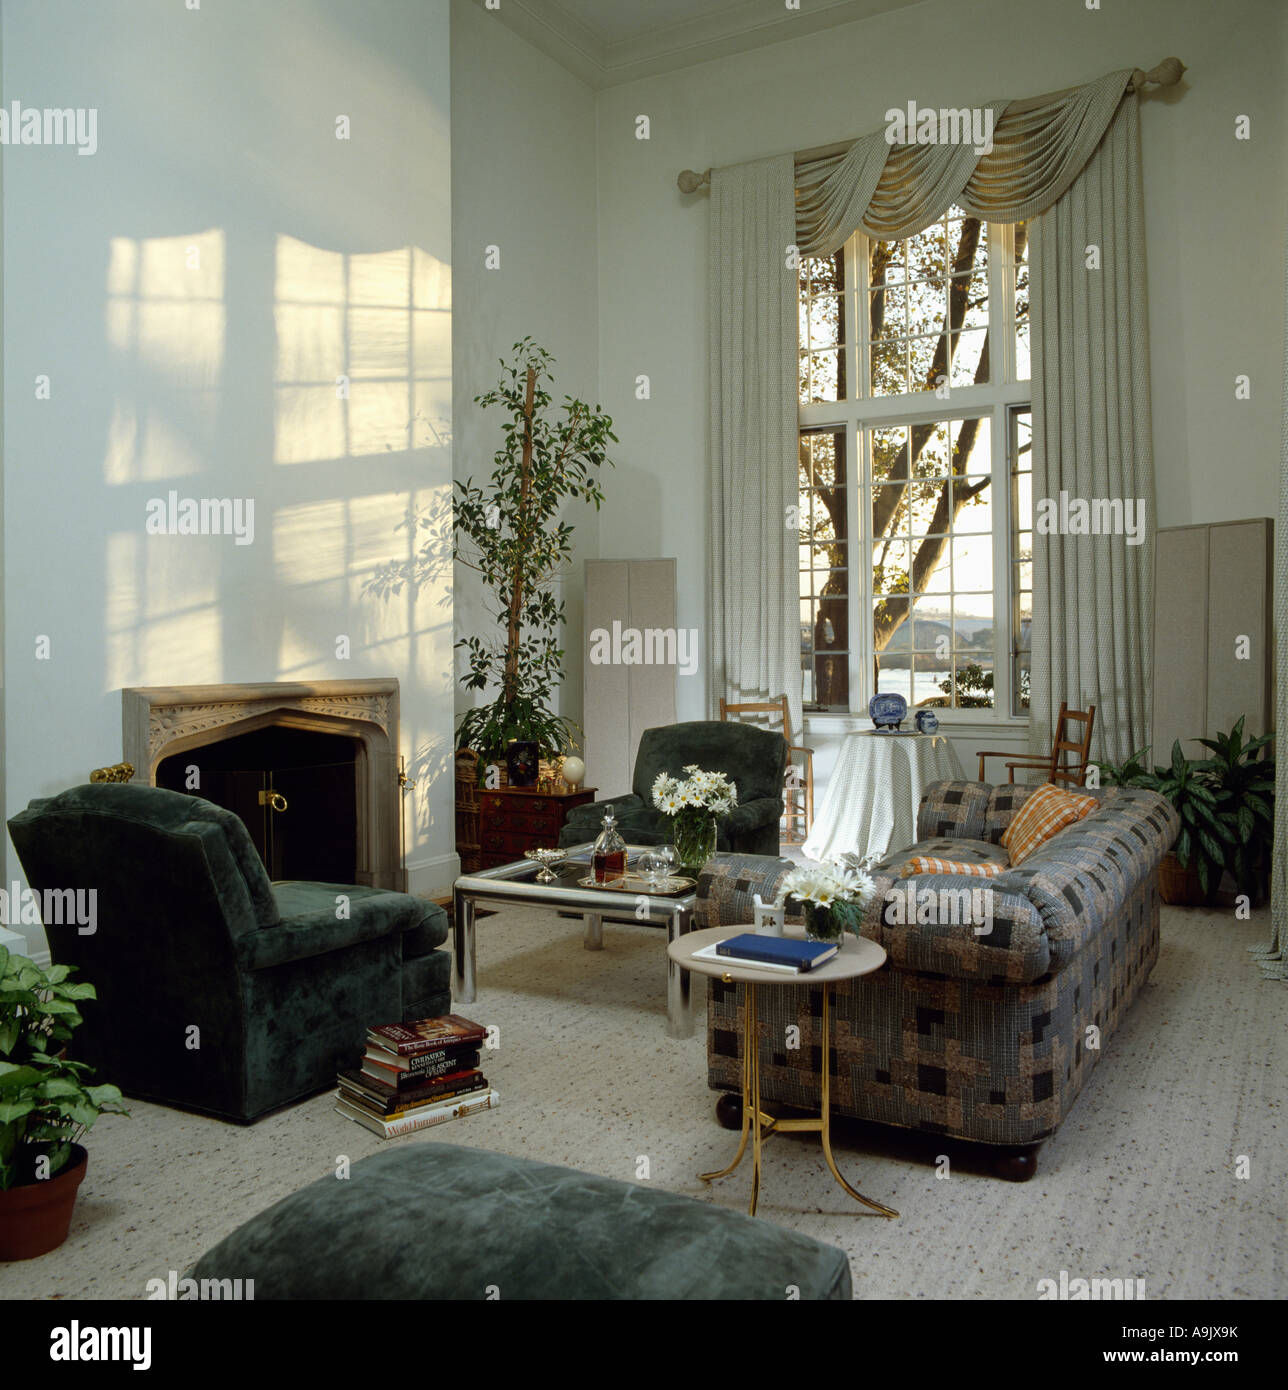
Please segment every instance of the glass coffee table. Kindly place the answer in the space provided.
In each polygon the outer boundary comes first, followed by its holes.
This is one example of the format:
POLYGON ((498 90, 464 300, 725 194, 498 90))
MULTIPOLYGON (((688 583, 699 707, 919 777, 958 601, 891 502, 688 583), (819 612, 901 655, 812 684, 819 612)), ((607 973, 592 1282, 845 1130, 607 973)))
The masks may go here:
MULTIPOLYGON (((692 928, 696 888, 672 893, 649 891, 644 882, 631 880, 630 891, 584 886, 578 880, 591 876, 590 843, 568 849, 566 860, 553 868, 554 882, 537 881, 543 866, 527 859, 457 878, 454 887, 453 968, 452 992, 455 1003, 470 1004, 476 1000, 476 905, 523 905, 579 915, 584 923, 583 944, 587 950, 602 950, 604 921, 627 925, 666 926, 668 946, 682 939, 692 928)), ((694 1030, 690 974, 667 952, 667 1036, 675 1038, 692 1037, 694 1030)), ((628 846, 627 874, 633 874, 634 862, 645 846, 628 846)))

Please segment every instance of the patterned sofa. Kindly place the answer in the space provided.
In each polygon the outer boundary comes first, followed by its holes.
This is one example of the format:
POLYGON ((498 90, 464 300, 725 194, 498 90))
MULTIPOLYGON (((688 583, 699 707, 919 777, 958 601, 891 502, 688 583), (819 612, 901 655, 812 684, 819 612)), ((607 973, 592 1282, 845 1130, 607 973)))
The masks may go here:
MULTIPOLYGON (((944 859, 1009 862, 1000 836, 1035 787, 950 780, 929 785, 918 812, 918 845, 889 855, 872 869, 878 892, 866 913, 861 933, 886 947, 889 963, 875 974, 834 986, 831 1096, 835 1113, 994 1146, 994 1171, 1018 1181, 1034 1175, 1037 1146, 1061 1124, 1157 957, 1159 918, 1156 867, 1179 831, 1178 815, 1162 796, 1140 789, 1102 788, 1100 808, 1041 846, 1018 866, 991 880, 946 874, 902 880, 897 872, 912 851, 944 859), (986 890, 992 928, 982 935, 976 919, 948 925, 912 921, 910 890, 986 890)), ((821 1002, 817 990, 773 988, 760 992, 761 1099, 817 1110, 821 1002), (786 1049, 787 1025, 799 1025, 800 1048, 786 1049)), ((699 882, 696 926, 750 923, 754 894, 770 902, 791 863, 779 858, 719 853, 706 867, 699 882)), ((710 981, 708 1010, 709 1086, 735 1094, 740 1089, 741 999, 739 987, 710 981)), ((723 1118, 731 1120, 739 1101, 731 1095, 720 1104, 723 1118)))

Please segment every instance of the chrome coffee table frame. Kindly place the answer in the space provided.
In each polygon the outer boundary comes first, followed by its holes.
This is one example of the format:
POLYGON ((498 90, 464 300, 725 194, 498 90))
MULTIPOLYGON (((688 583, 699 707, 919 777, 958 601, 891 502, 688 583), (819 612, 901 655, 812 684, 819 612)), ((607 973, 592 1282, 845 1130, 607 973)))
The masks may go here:
MULTIPOLYGON (((477 905, 524 905, 580 914, 584 920, 584 949, 602 950, 604 919, 628 925, 666 926, 668 945, 691 931, 696 892, 673 896, 634 894, 562 884, 542 884, 534 881, 539 865, 527 859, 457 878, 454 886, 453 967, 452 991, 455 1002, 468 1005, 476 1000, 476 932, 475 909, 477 905)), ((667 1037, 690 1038, 694 1031, 690 974, 667 953, 667 1037)), ((590 875, 589 843, 569 849, 565 865, 584 855, 586 876, 590 875)), ((631 854, 646 847, 629 846, 631 854)))

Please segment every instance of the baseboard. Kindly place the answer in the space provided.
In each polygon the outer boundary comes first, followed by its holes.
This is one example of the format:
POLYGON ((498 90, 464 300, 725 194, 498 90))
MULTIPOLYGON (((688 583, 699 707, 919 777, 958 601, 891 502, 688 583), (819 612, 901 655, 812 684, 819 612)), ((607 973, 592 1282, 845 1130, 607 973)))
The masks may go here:
POLYGON ((407 862, 407 891, 413 895, 439 899, 450 896, 456 879, 460 876, 460 860, 456 852, 407 862))

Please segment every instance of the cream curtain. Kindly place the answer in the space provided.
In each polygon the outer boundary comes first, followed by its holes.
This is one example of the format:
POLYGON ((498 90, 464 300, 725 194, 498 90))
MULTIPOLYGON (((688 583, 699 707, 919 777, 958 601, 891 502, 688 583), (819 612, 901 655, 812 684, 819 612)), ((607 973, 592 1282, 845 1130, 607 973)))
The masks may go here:
POLYGON ((1093 746, 1098 755, 1121 759, 1147 742, 1154 503, 1137 94, 1146 81, 1175 83, 1184 67, 1170 58, 1149 74, 1124 68, 1077 89, 1033 102, 991 102, 991 151, 966 142, 889 144, 884 129, 856 142, 845 152, 797 164, 797 241, 803 255, 830 255, 858 228, 874 238, 893 239, 917 233, 956 203, 972 215, 996 222, 1029 221, 1032 292, 1034 496, 1144 503, 1144 542, 1128 546, 1126 537, 1034 535, 1034 606, 1030 738, 1033 751, 1049 751, 1058 705, 1098 707, 1093 746))
MULTIPOLYGON (((1275 824, 1271 869, 1271 932, 1268 944, 1250 948, 1264 974, 1270 978, 1288 980, 1288 758, 1276 739, 1276 785, 1275 824)), ((1288 721, 1288 257, 1286 253, 1285 312, 1285 356, 1281 442, 1281 485, 1275 541, 1275 618, 1277 649, 1277 731, 1282 731, 1288 721)))
POLYGON ((797 273, 790 263, 795 232, 793 216, 793 158, 788 155, 712 171, 708 260, 710 467, 708 534, 707 694, 712 713, 721 695, 732 702, 762 700, 787 695, 794 734, 802 729, 797 532, 788 528, 789 510, 797 504, 797 273))
POLYGON ((956 203, 973 216, 996 222, 1026 221, 1053 204, 1078 177, 1109 125, 1134 74, 1127 68, 1036 106, 995 101, 984 107, 993 117, 992 151, 981 155, 971 143, 889 144, 884 129, 855 142, 846 153, 800 164, 797 170, 797 242, 804 256, 827 255, 838 249, 857 228, 876 239, 895 239, 919 232, 956 203))
POLYGON ((1033 466, 1033 498, 1119 499, 1134 503, 1145 522, 1140 544, 1123 535, 1034 535, 1030 746, 1035 752, 1050 749, 1055 715, 1063 699, 1073 708, 1097 707, 1092 751, 1117 762, 1149 743, 1154 497, 1144 246, 1139 149, 1139 102, 1134 94, 1126 96, 1082 173, 1051 208, 1031 223, 1033 466))

